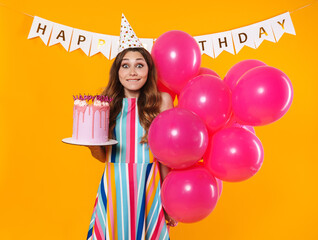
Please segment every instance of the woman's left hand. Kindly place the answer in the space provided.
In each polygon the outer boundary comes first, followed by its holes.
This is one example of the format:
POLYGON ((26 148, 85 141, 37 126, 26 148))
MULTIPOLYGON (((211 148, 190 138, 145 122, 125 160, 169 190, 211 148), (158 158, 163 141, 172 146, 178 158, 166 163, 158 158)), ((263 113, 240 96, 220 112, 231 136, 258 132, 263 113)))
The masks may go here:
POLYGON ((172 218, 166 213, 165 214, 165 218, 167 222, 167 225, 173 227, 177 226, 178 222, 172 218))

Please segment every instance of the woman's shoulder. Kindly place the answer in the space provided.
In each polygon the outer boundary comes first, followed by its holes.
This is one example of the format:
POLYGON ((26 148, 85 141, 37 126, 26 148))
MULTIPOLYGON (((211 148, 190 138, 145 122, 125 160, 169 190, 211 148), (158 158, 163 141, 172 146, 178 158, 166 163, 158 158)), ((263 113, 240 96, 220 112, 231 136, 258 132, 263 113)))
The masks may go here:
POLYGON ((160 92, 161 96, 161 101, 160 112, 167 110, 171 108, 173 108, 173 102, 172 98, 169 93, 164 92, 160 92))

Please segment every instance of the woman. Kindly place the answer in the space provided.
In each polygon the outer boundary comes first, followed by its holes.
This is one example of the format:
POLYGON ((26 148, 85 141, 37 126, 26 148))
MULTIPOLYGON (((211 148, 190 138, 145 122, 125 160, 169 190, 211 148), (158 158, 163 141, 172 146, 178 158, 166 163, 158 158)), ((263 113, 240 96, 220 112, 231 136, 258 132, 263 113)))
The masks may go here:
POLYGON ((150 54, 143 48, 127 48, 118 54, 111 68, 109 82, 103 94, 113 98, 110 107, 110 138, 116 138, 119 143, 111 147, 90 147, 92 156, 103 162, 106 162, 105 170, 99 187, 95 203, 93 215, 91 220, 87 239, 169 239, 168 226, 175 226, 176 222, 165 213, 162 207, 160 195, 160 176, 163 181, 170 169, 154 160, 147 144, 148 130, 153 119, 161 112, 173 107, 173 103, 169 94, 158 92, 156 85, 156 70, 150 54), (165 222, 165 217, 168 223, 165 222))

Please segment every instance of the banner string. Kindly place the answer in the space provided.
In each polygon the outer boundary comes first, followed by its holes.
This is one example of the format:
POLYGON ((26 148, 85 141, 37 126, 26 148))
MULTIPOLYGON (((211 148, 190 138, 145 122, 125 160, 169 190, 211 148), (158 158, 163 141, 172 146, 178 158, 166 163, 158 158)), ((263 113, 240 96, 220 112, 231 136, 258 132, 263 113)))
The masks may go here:
POLYGON ((310 6, 318 2, 318 0, 316 0, 311 3, 298 8, 290 12, 291 13, 293 13, 302 9, 310 6))
POLYGON ((18 13, 26 15, 31 17, 35 17, 31 15, 17 10, 7 6, 7 5, 4 4, 0 2, 0 6, 7 8, 18 13))
MULTIPOLYGON (((5 7, 13 11, 26 15, 31 17, 35 17, 31 15, 20 11, 14 9, 0 2, 0 6, 5 7)), ((306 5, 300 7, 292 11, 289 12, 292 13, 293 13, 298 11, 302 9, 310 6, 318 2, 318 0, 314 0, 314 1, 306 5)))
MULTIPOLYGON (((0 2, 0 8, 1 6, 7 8, 11 10, 19 13, 22 14, 26 15, 30 17, 34 17, 34 16, 24 12, 19 11, 8 6, 0 2)), ((290 11, 290 13, 294 13, 300 10, 310 6, 318 2, 318 0, 315 0, 310 3, 306 5, 300 7, 292 11, 290 11)))

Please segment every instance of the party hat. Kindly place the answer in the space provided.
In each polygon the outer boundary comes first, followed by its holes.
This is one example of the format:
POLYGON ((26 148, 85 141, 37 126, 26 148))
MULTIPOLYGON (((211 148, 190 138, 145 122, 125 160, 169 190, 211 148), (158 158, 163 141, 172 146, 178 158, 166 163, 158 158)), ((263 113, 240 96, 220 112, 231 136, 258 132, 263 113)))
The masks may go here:
POLYGON ((143 48, 143 46, 139 39, 136 35, 129 23, 124 15, 125 14, 122 14, 121 27, 120 35, 118 52, 120 52, 127 48, 143 48))

